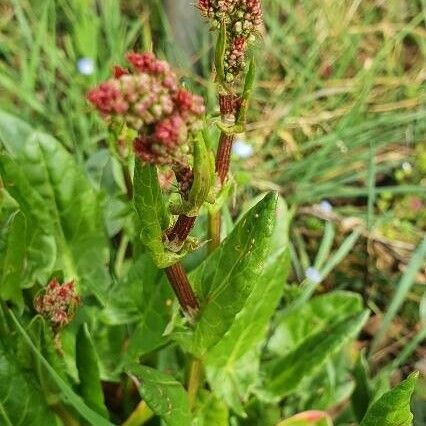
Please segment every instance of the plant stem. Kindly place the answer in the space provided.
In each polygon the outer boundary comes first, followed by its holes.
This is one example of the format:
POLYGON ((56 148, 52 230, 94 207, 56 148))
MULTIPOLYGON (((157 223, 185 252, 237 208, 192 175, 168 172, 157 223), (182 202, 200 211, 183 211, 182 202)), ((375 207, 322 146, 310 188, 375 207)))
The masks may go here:
POLYGON ((174 225, 167 233, 167 237, 170 243, 174 244, 178 248, 180 248, 187 238, 193 227, 197 217, 191 217, 184 215, 179 215, 178 219, 174 225))
POLYGON ((202 361, 196 358, 193 358, 190 363, 189 369, 188 384, 188 396, 190 407, 193 408, 196 402, 198 391, 200 387, 202 381, 203 373, 203 368, 202 361))
MULTIPOLYGON (((221 183, 222 187, 228 176, 232 151, 232 147, 235 140, 236 135, 232 133, 230 134, 221 131, 216 157, 215 169, 221 183)), ((219 94, 219 102, 221 117, 223 124, 227 126, 231 126, 235 125, 236 119, 240 108, 241 100, 238 96, 231 94, 219 94)), ((219 210, 218 212, 209 213, 208 223, 209 223, 208 235, 209 241, 209 252, 211 252, 220 245, 221 225, 221 214, 219 210)))
POLYGON ((185 314, 187 314, 190 319, 194 319, 197 314, 199 310, 199 305, 191 286, 185 271, 180 263, 177 263, 166 268, 166 274, 171 285, 179 302, 181 307, 185 314))
POLYGON ((209 253, 215 250, 220 244, 221 221, 221 216, 220 211, 216 211, 208 214, 208 238, 209 242, 208 245, 208 249, 209 253))
POLYGON ((148 407, 145 401, 141 401, 136 408, 122 425, 123 426, 139 426, 151 419, 154 415, 153 411, 148 407))
POLYGON ((216 157, 216 172, 220 180, 221 185, 223 185, 227 178, 230 166, 230 162, 232 150, 232 146, 235 139, 235 135, 222 133, 220 137, 219 144, 216 157))
POLYGON ((129 169, 127 165, 122 164, 121 168, 122 168, 123 179, 125 184, 127 198, 130 200, 134 199, 133 198, 133 184, 131 176, 129 169))

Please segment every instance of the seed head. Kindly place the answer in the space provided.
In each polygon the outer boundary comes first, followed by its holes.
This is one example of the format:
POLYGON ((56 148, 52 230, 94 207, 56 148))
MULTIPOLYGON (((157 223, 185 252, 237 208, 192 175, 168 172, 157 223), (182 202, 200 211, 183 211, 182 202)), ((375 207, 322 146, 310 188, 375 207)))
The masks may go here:
POLYGON ((210 20, 213 28, 219 28, 222 22, 226 24, 228 39, 228 45, 225 54, 225 75, 228 82, 232 82, 235 78, 243 69, 245 65, 244 59, 248 44, 254 40, 259 31, 259 28, 262 24, 263 18, 260 0, 199 0, 198 7, 202 15, 210 20))
POLYGON ((185 151, 183 147, 186 143, 189 136, 201 127, 201 118, 205 110, 203 99, 199 96, 193 94, 179 86, 178 79, 168 63, 158 59, 151 53, 141 53, 129 52, 126 57, 130 65, 130 70, 117 66, 114 70, 114 77, 88 92, 87 98, 107 120, 116 117, 122 119, 127 126, 137 131, 138 135, 134 142, 134 149, 139 158, 144 161, 155 164, 167 164, 181 158, 185 151))
POLYGON ((80 303, 80 298, 75 289, 74 281, 70 281, 61 285, 56 279, 52 279, 49 283, 42 294, 38 295, 34 300, 34 304, 36 311, 48 319, 56 329, 61 328, 70 322, 74 316, 76 308, 80 303))

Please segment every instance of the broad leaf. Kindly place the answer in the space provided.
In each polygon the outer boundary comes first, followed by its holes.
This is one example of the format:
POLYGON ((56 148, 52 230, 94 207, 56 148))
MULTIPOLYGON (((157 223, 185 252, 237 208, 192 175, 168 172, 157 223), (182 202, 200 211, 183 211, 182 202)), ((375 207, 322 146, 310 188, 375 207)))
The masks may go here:
POLYGON ((222 338, 232 325, 236 316, 242 309, 260 277, 270 248, 271 236, 275 222, 277 195, 270 193, 244 216, 235 227, 231 234, 225 239, 221 246, 208 257, 191 275, 191 280, 199 298, 201 307, 199 317, 195 327, 193 349, 199 356, 203 356, 222 338))
POLYGON ((32 129, 27 125, 13 116, 0 112, 0 140, 4 148, 0 158, 0 173, 6 189, 18 203, 27 220, 27 224, 31 238, 27 244, 29 248, 29 265, 37 265, 41 261, 50 268, 50 274, 55 269, 64 271, 66 278, 75 279, 85 294, 93 293, 102 301, 109 281, 105 265, 107 258, 107 243, 100 211, 99 197, 95 194, 89 183, 71 156, 59 142, 50 136, 32 129), (51 257, 46 259, 46 253, 51 257))
POLYGON ((47 425, 56 425, 55 417, 52 411, 48 406, 38 385, 34 377, 28 373, 24 371, 18 363, 15 354, 8 351, 6 342, 0 340, 0 424, 8 426, 47 425))
POLYGON ((410 404, 411 396, 414 390, 417 381, 418 373, 413 373, 396 387, 383 395, 370 407, 360 425, 361 426, 411 426, 412 424, 413 416, 410 410, 410 404))
POLYGON ((255 354, 256 347, 265 337, 269 321, 281 298, 289 268, 289 262, 288 249, 273 260, 269 262, 256 284, 246 303, 225 335, 209 352, 206 361, 208 379, 216 394, 221 396, 228 405, 241 414, 243 414, 241 402, 248 394, 249 387, 253 385, 257 378, 259 362, 256 358, 260 356, 255 354), (245 356, 250 350, 250 356, 245 356), (251 374, 246 370, 250 368, 251 374))
POLYGON ((76 342, 76 363, 80 383, 79 390, 81 396, 89 407, 100 414, 104 417, 108 417, 108 411, 105 405, 100 377, 98 357, 86 324, 83 324, 78 331, 76 342))
POLYGON ((172 315, 170 301, 173 300, 173 294, 162 270, 158 269, 148 255, 143 255, 131 266, 126 276, 113 291, 102 314, 102 321, 109 325, 128 325, 128 341, 126 345, 126 362, 134 362, 140 357, 156 349, 167 340, 164 333, 172 315))
POLYGON ((358 295, 354 293, 343 291, 336 291, 331 293, 318 296, 312 299, 297 309, 288 313, 284 310, 278 315, 277 324, 267 348, 275 354, 284 355, 298 345, 302 340, 328 326, 350 315, 362 311, 362 298, 358 295))
POLYGON ((373 398, 372 386, 369 377, 369 371, 368 364, 363 352, 361 352, 353 370, 353 374, 355 381, 355 388, 351 396, 351 401, 352 409, 358 422, 361 422, 373 398))
POLYGON ((295 348, 282 357, 269 363, 266 369, 266 390, 275 396, 280 398, 295 392, 302 383, 305 378, 311 377, 322 367, 329 357, 338 351, 352 339, 356 336, 368 318, 368 313, 364 312, 360 314, 353 315, 348 318, 341 320, 330 326, 325 327, 319 331, 309 336, 304 340, 295 348))
POLYGON ((10 315, 18 333, 44 367, 50 376, 53 382, 54 382, 61 392, 65 401, 70 405, 86 420, 91 424, 95 424, 97 426, 111 426, 111 423, 87 406, 80 396, 75 393, 74 391, 55 370, 44 357, 40 352, 26 332, 12 311, 8 310, 10 315))
POLYGON ((196 409, 195 416, 191 426, 229 426, 229 414, 227 406, 213 394, 207 391, 203 390, 199 393, 196 409))
POLYGON ((165 268, 177 262, 185 255, 185 250, 177 253, 167 249, 164 244, 164 234, 169 226, 169 217, 167 209, 159 183, 156 166, 147 164, 143 164, 137 160, 135 164, 134 177, 134 203, 138 218, 142 243, 144 245, 156 264, 160 268, 165 268))
POLYGON ((188 400, 186 392, 181 383, 175 380, 172 376, 162 373, 157 370, 147 367, 135 365, 129 369, 129 373, 134 376, 140 381, 139 390, 141 395, 153 412, 162 418, 167 425, 173 426, 191 425, 191 414, 188 400))
POLYGON ((26 249, 25 245, 26 239, 26 222, 23 213, 18 211, 12 215, 5 230, 4 246, 1 251, 2 255, 0 261, 0 296, 3 300, 12 302, 22 310, 23 308, 23 300, 22 289, 24 282, 25 257, 26 249))

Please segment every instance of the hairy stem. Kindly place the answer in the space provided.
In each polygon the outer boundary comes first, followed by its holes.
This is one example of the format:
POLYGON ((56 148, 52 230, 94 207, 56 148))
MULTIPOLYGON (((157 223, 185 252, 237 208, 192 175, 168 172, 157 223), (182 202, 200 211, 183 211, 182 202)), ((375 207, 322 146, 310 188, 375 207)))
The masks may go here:
POLYGON ((190 319, 194 319, 199 310, 199 305, 195 295, 188 279, 187 275, 182 266, 181 263, 177 263, 165 269, 169 281, 173 289, 183 311, 190 319))

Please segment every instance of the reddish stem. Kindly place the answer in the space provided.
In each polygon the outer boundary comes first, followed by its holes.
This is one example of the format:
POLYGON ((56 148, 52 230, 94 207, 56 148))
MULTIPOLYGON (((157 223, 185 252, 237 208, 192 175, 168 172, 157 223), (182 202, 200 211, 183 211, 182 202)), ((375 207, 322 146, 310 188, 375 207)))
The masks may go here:
POLYGON ((235 135, 229 134, 221 133, 216 159, 216 172, 219 177, 222 186, 228 175, 232 150, 232 146, 235 139, 235 135))
POLYGON ((187 276, 180 262, 166 268, 166 274, 170 283, 183 310, 190 318, 194 318, 199 310, 199 305, 195 295, 190 284, 187 276))
POLYGON ((189 217, 185 215, 179 215, 178 219, 172 228, 168 230, 166 234, 169 242, 174 242, 177 246, 181 245, 185 241, 192 229, 195 223, 196 217, 189 217))

